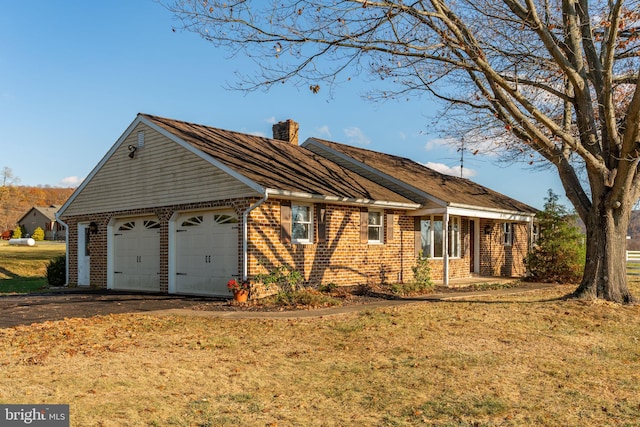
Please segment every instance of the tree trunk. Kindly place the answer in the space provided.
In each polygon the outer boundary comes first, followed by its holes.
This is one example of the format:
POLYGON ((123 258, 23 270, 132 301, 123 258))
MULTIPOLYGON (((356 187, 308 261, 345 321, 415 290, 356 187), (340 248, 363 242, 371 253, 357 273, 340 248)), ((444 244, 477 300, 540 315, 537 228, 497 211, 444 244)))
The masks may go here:
POLYGON ((628 230, 630 214, 630 209, 620 208, 615 209, 603 207, 594 207, 586 223, 587 230, 586 239, 586 262, 582 282, 572 296, 583 299, 602 299, 619 303, 631 303, 636 301, 631 294, 628 288, 626 270, 626 238, 628 230))

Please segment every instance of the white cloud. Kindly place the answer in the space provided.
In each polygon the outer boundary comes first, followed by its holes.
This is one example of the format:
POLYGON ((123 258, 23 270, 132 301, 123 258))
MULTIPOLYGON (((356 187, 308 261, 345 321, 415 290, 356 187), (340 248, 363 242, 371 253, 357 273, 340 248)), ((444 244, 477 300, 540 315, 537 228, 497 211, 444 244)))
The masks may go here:
MULTIPOLYGON (((444 174, 454 176, 460 176, 460 166, 451 167, 441 163, 427 162, 424 166, 444 174)), ((463 178, 469 178, 477 175, 477 172, 475 170, 467 168, 463 168, 463 178)))
POLYGON ((425 150, 430 151, 441 147, 454 148, 458 142, 455 138, 437 138, 428 141, 425 145, 425 150))
POLYGON ((60 186, 65 187, 77 187, 81 184, 84 179, 85 178, 80 178, 76 176, 69 176, 71 177, 66 177, 61 180, 60 182, 60 186))
POLYGON ((353 145, 369 145, 371 142, 369 138, 364 134, 360 128, 356 127, 351 127, 344 129, 344 133, 349 140, 348 142, 353 145))
POLYGON ((405 132, 401 131, 399 133, 399 138, 402 140, 406 140, 407 138, 407 134, 405 132))
POLYGON ((259 131, 251 131, 253 132, 248 132, 248 134, 255 136, 263 137, 267 137, 263 132, 259 131))
POLYGON ((271 117, 270 117, 266 119, 265 120, 266 123, 272 124, 276 124, 277 122, 276 118, 273 116, 271 117))
POLYGON ((318 135, 319 136, 324 136, 329 138, 331 137, 331 133, 328 126, 326 125, 323 126, 315 129, 315 131, 318 135))

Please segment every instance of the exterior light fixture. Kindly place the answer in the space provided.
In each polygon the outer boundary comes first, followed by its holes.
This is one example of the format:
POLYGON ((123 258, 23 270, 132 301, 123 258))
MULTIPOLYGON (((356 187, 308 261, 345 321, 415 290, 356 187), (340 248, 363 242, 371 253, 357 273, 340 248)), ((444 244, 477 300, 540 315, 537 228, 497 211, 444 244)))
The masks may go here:
POLYGON ((95 222, 91 222, 89 225, 89 232, 92 234, 97 234, 98 232, 98 226, 95 222))
POLYGON ((132 159, 134 158, 137 147, 133 145, 128 145, 128 147, 127 147, 129 151, 128 157, 132 159))

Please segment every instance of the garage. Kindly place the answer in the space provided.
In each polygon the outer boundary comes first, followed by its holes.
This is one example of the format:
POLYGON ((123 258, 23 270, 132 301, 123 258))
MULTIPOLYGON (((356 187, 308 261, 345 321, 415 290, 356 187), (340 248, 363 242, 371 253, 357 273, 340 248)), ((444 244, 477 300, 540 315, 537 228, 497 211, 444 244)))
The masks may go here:
POLYGON ((229 296, 226 284, 229 279, 238 275, 238 235, 239 227, 237 215, 232 211, 209 211, 207 212, 185 213, 178 215, 174 224, 175 254, 175 292, 180 293, 213 296, 229 296))
POLYGON ((142 218, 130 218, 117 220, 114 225, 113 243, 114 262, 113 289, 160 292, 160 223, 156 217, 144 217, 142 218))

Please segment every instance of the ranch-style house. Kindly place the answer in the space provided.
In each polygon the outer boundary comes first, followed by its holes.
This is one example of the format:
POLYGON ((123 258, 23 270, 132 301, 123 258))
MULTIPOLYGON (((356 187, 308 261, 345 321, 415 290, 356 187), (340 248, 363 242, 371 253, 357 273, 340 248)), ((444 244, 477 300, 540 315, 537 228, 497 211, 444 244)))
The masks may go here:
POLYGON ((301 272, 307 285, 410 282, 413 278, 412 268, 419 256, 428 256, 433 278, 449 285, 455 279, 476 276, 522 276, 525 272, 523 261, 532 242, 536 209, 466 179, 444 175, 408 159, 315 138, 298 145, 298 124, 290 119, 273 125, 273 138, 256 136, 140 113, 56 214, 67 227, 68 285, 100 287, 114 289, 229 297, 226 284, 230 278, 249 279, 283 264, 301 272))

